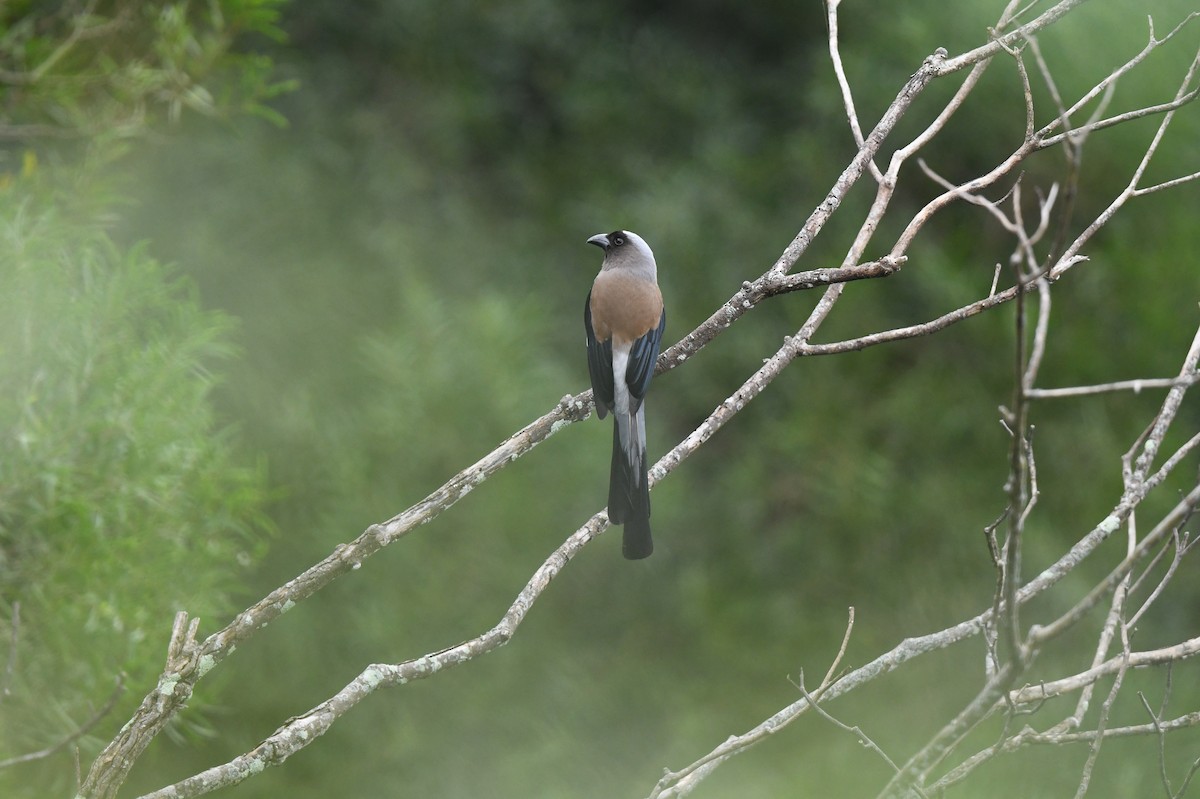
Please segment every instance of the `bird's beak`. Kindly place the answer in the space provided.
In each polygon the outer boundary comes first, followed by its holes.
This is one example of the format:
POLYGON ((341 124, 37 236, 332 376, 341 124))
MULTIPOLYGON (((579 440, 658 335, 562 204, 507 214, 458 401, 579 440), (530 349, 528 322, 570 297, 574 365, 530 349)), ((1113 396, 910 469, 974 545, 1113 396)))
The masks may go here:
POLYGON ((609 246, 609 242, 607 234, 598 234, 587 239, 587 243, 595 245, 606 251, 609 246))

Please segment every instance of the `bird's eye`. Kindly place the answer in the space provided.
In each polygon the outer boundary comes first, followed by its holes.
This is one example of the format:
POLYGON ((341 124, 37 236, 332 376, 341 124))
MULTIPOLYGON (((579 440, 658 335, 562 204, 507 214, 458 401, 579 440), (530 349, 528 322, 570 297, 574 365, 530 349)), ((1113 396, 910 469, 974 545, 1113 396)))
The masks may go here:
POLYGON ((624 245, 625 241, 624 237, 620 236, 613 237, 613 244, 617 246, 624 245))

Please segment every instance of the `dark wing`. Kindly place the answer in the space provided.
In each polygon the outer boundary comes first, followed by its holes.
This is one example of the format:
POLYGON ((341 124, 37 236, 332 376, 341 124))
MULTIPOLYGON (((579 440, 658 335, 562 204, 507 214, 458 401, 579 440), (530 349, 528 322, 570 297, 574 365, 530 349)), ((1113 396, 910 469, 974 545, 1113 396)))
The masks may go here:
POLYGON ((603 343, 597 341, 593 327, 590 308, 591 292, 590 290, 585 301, 584 319, 587 341, 588 366, 598 417, 602 420, 613 407, 614 397, 611 338, 603 343))
POLYGON ((658 327, 649 331, 633 343, 630 354, 625 377, 634 406, 631 410, 636 411, 646 396, 655 368, 666 323, 666 315, 664 307, 658 327))

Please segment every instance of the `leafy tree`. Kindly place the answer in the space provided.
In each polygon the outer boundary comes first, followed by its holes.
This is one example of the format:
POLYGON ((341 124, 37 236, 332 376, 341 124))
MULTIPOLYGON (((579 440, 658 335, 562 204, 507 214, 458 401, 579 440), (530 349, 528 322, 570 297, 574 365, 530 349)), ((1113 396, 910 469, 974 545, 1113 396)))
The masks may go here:
POLYGON ((279 119, 263 102, 290 87, 289 83, 272 81, 270 57, 260 54, 231 51, 233 42, 248 33, 279 39, 280 31, 276 25, 282 0, 224 0, 202 3, 126 0, 74 0, 70 2, 41 2, 25 0, 0 6, 0 141, 55 139, 109 139, 141 134, 158 120, 178 120, 185 109, 213 115, 247 111, 279 119))
POLYGON ((151 256, 148 245, 119 246, 109 235, 122 188, 97 168, 125 150, 117 143, 152 131, 190 108, 207 114, 272 113, 260 103, 285 86, 271 82, 269 58, 230 51, 235 38, 250 32, 275 36, 276 1, 185 3, 93 2, 7 4, 0 10, 0 436, 0 757, 0 792, 7 796, 41 796, 69 789, 71 747, 82 745, 85 757, 97 741, 87 733, 113 709, 130 710, 124 686, 149 680, 161 668, 164 628, 179 609, 204 617, 227 612, 247 570, 261 555, 267 529, 265 474, 213 412, 211 397, 219 366, 233 355, 231 317, 202 307, 191 281, 151 256))
MULTIPOLYGON (((216 363, 230 355, 230 318, 201 308, 188 282, 147 255, 144 246, 121 252, 100 228, 65 219, 53 202, 24 189, 25 177, 0 193, 0 343, 0 382, 5 400, 0 406, 5 455, 0 461, 0 625, 11 670, 6 676, 1 751, 13 756, 50 746, 84 726, 112 692, 115 680, 145 682, 162 664, 145 639, 160 641, 166 620, 180 608, 205 616, 225 611, 239 584, 239 574, 261 554, 263 473, 243 465, 229 433, 218 430, 209 402, 216 363)), ((19 767, 0 776, 33 786, 19 767)))

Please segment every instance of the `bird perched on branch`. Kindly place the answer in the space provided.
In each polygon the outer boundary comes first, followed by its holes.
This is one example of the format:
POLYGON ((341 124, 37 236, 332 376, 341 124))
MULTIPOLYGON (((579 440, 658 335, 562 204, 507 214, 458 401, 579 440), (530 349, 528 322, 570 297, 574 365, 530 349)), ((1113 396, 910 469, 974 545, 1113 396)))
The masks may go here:
POLYGON ((627 559, 647 558, 653 549, 649 520, 650 508, 647 465, 644 399, 652 379, 666 320, 662 297, 657 284, 656 264, 652 250, 640 236, 627 230, 595 235, 586 240, 604 250, 604 261, 585 302, 584 319, 587 337, 588 364, 597 413, 602 420, 610 411, 615 418, 607 516, 613 524, 624 525, 622 552, 627 559))

